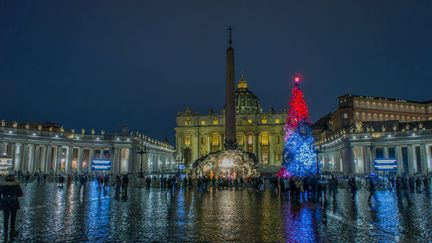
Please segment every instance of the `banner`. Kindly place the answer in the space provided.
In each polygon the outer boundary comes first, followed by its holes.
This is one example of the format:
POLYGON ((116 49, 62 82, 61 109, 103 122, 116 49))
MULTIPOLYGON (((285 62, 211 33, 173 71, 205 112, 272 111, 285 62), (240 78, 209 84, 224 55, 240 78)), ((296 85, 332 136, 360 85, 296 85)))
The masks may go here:
POLYGON ((105 159, 101 158, 103 159, 93 159, 91 165, 91 169, 94 170, 104 170, 109 171, 111 170, 111 166, 112 162, 110 159, 105 159))
POLYGON ((374 162, 375 171, 392 171, 396 172, 397 170, 397 161, 394 159, 376 159, 374 162))

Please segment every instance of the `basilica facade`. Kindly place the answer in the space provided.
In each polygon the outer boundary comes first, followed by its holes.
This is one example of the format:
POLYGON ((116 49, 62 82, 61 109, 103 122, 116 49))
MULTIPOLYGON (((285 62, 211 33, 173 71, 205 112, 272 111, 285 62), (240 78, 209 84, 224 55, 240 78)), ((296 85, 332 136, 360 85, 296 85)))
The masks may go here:
MULTIPOLYGON (((273 171, 277 170, 280 166, 282 161, 283 139, 283 128, 286 117, 286 111, 280 112, 275 112, 273 108, 264 113, 259 99, 249 88, 243 74, 237 84, 235 95, 236 107, 236 130, 238 148, 244 151, 253 153, 257 157, 258 165, 262 171, 268 170, 273 171)), ((224 148, 225 135, 224 112, 216 113, 211 110, 206 114, 199 114, 188 108, 183 111, 178 113, 176 119, 176 155, 188 166, 198 159, 212 152, 219 151, 224 148)))

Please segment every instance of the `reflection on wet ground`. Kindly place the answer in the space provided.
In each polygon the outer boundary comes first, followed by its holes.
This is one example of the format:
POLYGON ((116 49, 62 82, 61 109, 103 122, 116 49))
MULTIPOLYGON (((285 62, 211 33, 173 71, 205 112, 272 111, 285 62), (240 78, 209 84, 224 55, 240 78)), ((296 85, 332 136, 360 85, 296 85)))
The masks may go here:
POLYGON ((410 195, 415 205, 400 204, 392 192, 378 192, 380 203, 367 205, 367 192, 360 192, 356 201, 350 200, 350 192, 340 189, 336 201, 329 200, 327 204, 295 203, 267 192, 263 193, 252 192, 248 190, 236 190, 210 191, 202 196, 196 191, 179 191, 174 198, 159 189, 130 188, 128 199, 114 199, 114 190, 103 191, 99 194, 95 183, 89 184, 83 191, 77 186, 73 185, 59 189, 54 182, 39 186, 34 183, 22 187, 25 194, 21 201, 21 209, 18 214, 17 225, 20 232, 18 241, 32 240, 49 242, 82 241, 96 242, 115 241, 207 241, 220 242, 224 241, 257 242, 279 241, 302 242, 318 241, 323 242, 416 241, 432 241, 432 196, 414 193, 410 195))

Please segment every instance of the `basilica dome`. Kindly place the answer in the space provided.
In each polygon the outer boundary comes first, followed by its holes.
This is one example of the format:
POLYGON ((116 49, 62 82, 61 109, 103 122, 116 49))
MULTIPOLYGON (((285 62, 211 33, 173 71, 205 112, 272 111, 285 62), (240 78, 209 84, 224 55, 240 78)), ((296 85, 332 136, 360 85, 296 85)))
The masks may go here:
POLYGON ((258 97, 252 92, 248 89, 248 85, 245 79, 243 73, 237 85, 237 89, 235 94, 236 104, 236 113, 239 114, 253 114, 262 113, 262 109, 261 104, 258 97))

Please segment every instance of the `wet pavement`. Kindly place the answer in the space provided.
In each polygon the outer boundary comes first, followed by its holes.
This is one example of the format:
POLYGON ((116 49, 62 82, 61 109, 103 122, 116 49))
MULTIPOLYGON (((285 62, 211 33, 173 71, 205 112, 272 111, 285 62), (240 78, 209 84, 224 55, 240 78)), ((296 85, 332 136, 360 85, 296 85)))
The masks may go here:
POLYGON ((158 189, 130 188, 128 200, 118 200, 114 198, 114 189, 99 193, 95 183, 89 184, 83 191, 77 186, 73 185, 59 189, 55 182, 39 186, 34 183, 22 187, 25 195, 21 200, 21 209, 18 214, 17 225, 20 232, 17 241, 72 242, 122 242, 126 241, 141 242, 157 241, 168 242, 184 241, 237 242, 325 242, 432 241, 432 196, 415 193, 409 194, 415 205, 409 206, 405 203, 399 204, 394 193, 378 192, 379 204, 367 205, 367 192, 359 191, 357 201, 352 201, 348 190, 340 189, 335 202, 330 199, 326 205, 308 203, 298 204, 269 193, 259 193, 246 190, 227 190, 206 192, 201 198, 197 191, 180 191, 175 197, 171 197, 158 189))

